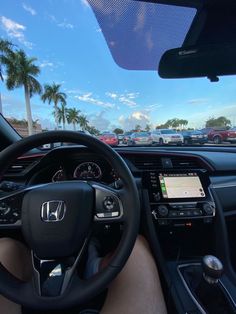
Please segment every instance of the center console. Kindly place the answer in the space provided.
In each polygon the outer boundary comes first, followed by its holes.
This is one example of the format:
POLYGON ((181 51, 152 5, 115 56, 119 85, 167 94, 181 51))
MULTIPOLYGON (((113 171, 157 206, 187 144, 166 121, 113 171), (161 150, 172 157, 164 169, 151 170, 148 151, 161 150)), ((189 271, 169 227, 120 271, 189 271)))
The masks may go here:
POLYGON ((213 199, 214 191, 211 192, 209 174, 206 170, 180 170, 166 169, 158 171, 144 171, 142 177, 142 181, 145 192, 148 211, 153 227, 153 232, 156 243, 152 243, 156 250, 156 255, 163 272, 167 275, 168 288, 171 292, 178 313, 224 314, 236 313, 236 290, 232 282, 228 272, 228 267, 223 274, 223 265, 216 257, 218 252, 216 240, 216 232, 219 232, 219 206, 218 201, 213 199))
POLYGON ((143 173, 143 185, 148 191, 150 205, 153 217, 161 226, 172 225, 177 226, 184 225, 200 218, 204 223, 211 223, 213 218, 215 215, 215 204, 210 191, 209 186, 210 184, 209 179, 206 173, 202 171, 180 171, 166 170, 164 171, 148 171, 143 173))

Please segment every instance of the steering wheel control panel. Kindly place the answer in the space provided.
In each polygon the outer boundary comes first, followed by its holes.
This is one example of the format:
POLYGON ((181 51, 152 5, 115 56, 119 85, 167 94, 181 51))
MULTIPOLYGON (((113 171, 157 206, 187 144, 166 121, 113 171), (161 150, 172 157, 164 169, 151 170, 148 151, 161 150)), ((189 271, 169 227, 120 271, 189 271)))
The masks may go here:
POLYGON ((12 196, 12 197, 4 199, 5 198, 0 199, 0 225, 5 225, 7 228, 7 225, 16 225, 20 222, 21 216, 20 207, 21 209, 21 199, 17 194, 12 196))
POLYGON ((177 226, 183 225, 200 218, 204 223, 211 223, 215 214, 215 204, 209 189, 209 180, 204 172, 196 171, 188 172, 166 171, 162 172, 152 171, 143 173, 143 186, 148 189, 151 211, 154 219, 161 225, 166 225, 173 224, 177 226))

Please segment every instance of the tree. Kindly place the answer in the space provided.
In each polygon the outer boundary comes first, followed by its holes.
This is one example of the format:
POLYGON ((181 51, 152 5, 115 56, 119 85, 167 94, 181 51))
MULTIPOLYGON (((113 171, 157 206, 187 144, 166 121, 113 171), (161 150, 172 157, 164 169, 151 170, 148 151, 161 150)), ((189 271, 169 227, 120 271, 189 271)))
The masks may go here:
POLYGON ((188 123, 188 120, 183 119, 173 118, 174 119, 170 119, 166 121, 167 122, 156 127, 156 129, 175 128, 179 128, 180 126, 182 130, 188 123))
POLYGON ((70 108, 69 110, 68 108, 67 115, 67 119, 68 123, 73 125, 73 128, 75 132, 76 130, 76 124, 80 123, 79 122, 80 114, 79 116, 80 111, 75 108, 70 108))
POLYGON ((150 124, 146 124, 145 131, 149 132, 151 129, 151 125, 150 124))
POLYGON ((48 102, 49 104, 53 103, 54 105, 54 111, 56 130, 58 129, 59 123, 59 119, 58 106, 59 102, 61 105, 66 105, 66 98, 67 98, 66 94, 60 91, 61 85, 53 82, 51 85, 47 84, 44 85, 44 92, 41 98, 43 102, 49 101, 48 102))
POLYGON ((80 126, 83 131, 87 130, 89 121, 87 120, 86 116, 82 115, 79 115, 79 120, 78 122, 80 126))
POLYGON ((135 131, 138 132, 142 131, 141 130, 141 127, 138 123, 135 127, 135 131))
POLYGON ((182 130, 188 125, 188 120, 183 119, 179 119, 179 124, 182 130))
MULTIPOLYGON (((66 103, 61 103, 61 107, 58 107, 58 121, 60 124, 61 122, 63 126, 63 130, 65 130, 65 126, 66 122, 68 119, 68 109, 66 107, 66 103)), ((55 111, 54 114, 56 114, 55 111)))
POLYGON ((19 87, 24 87, 25 100, 26 108, 27 121, 28 125, 28 131, 29 135, 33 134, 33 126, 30 99, 34 94, 41 94, 42 90, 40 83, 34 78, 40 74, 40 68, 33 63, 38 59, 28 57, 23 50, 19 50, 15 52, 11 51, 7 55, 2 57, 2 62, 6 67, 6 72, 7 76, 6 85, 9 90, 12 90, 19 87))
POLYGON ((120 128, 116 128, 113 130, 113 134, 114 133, 117 135, 125 133, 124 132, 124 130, 120 128))
POLYGON ((206 127, 230 127, 231 125, 231 121, 225 117, 223 116, 221 116, 217 118, 212 117, 207 120, 206 123, 206 127))
MULTIPOLYGON (((3 83, 4 79, 3 74, 2 67, 4 64, 4 58, 6 58, 8 54, 10 54, 12 52, 12 48, 13 44, 10 42, 6 40, 2 39, 0 39, 0 79, 3 83)), ((2 113, 2 103, 1 92, 0 95, 0 113, 2 113)))
POLYGON ((87 130, 91 135, 99 136, 98 135, 100 134, 99 130, 98 130, 93 126, 88 125, 87 130))

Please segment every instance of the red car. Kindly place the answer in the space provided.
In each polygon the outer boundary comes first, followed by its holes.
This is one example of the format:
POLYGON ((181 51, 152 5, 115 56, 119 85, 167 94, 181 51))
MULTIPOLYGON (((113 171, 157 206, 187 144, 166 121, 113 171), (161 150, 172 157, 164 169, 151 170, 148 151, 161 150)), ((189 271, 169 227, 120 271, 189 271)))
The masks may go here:
POLYGON ((208 134, 208 139, 216 144, 221 144, 219 143, 225 142, 236 143, 236 130, 234 129, 228 129, 230 130, 220 128, 218 129, 213 128, 208 134))
POLYGON ((106 133, 101 135, 97 138, 99 139, 103 142, 111 146, 118 146, 119 142, 116 134, 112 133, 106 133))

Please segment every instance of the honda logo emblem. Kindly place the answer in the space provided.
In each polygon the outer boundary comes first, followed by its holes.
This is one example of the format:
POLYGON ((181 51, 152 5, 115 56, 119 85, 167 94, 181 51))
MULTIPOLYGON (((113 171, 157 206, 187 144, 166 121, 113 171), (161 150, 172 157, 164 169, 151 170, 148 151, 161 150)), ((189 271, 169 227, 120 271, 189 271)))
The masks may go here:
POLYGON ((66 205, 64 201, 60 200, 54 200, 52 201, 48 201, 43 203, 41 209, 41 217, 44 222, 58 222, 60 221, 64 218, 66 210, 66 205))

